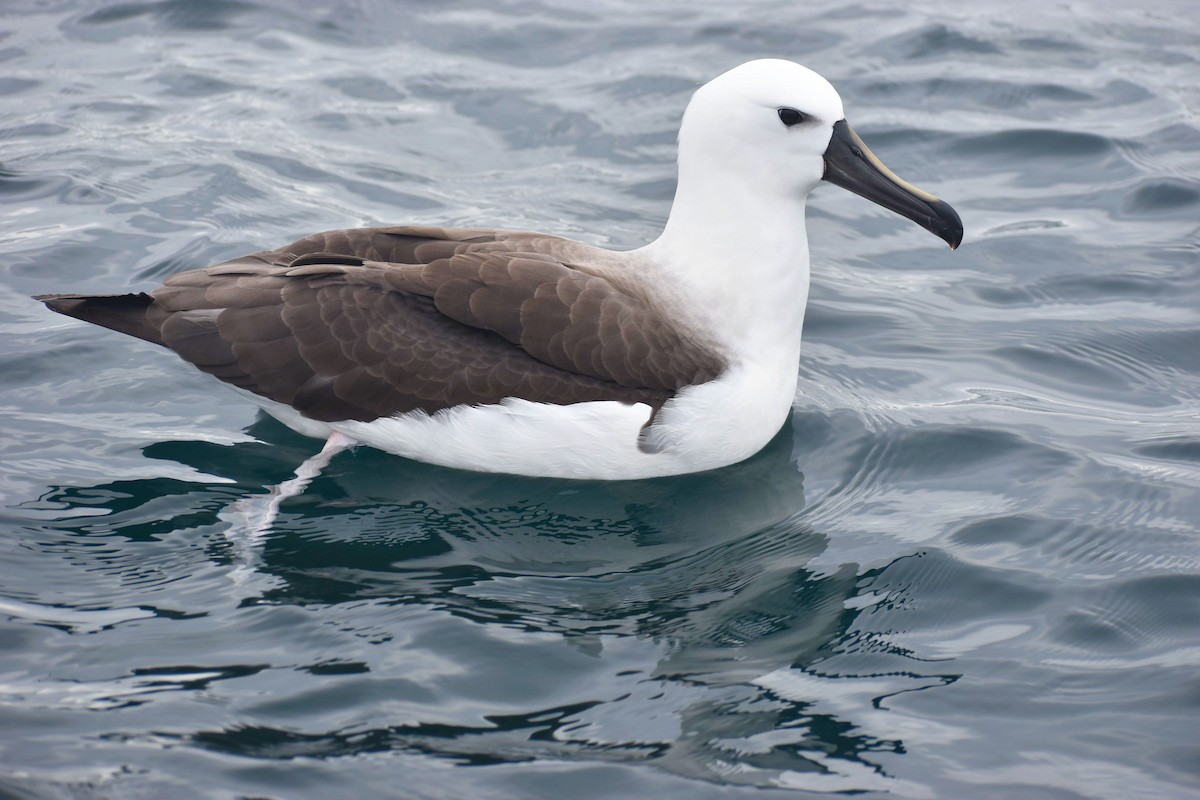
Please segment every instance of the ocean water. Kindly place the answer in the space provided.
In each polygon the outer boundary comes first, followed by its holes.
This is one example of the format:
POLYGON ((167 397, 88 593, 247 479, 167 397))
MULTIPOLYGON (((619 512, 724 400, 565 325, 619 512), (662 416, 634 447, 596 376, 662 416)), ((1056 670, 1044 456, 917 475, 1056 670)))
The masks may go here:
POLYGON ((1175 798, 1200 796, 1200 21, 1191 3, 721 2, 527 0, 439 3, 339 0, 310 7, 278 0, 5 0, 0 26, 0 798, 789 798, 843 793, 894 798, 1175 798), (656 236, 673 197, 675 126, 694 86, 745 59, 782 55, 818 69, 842 91, 850 122, 893 170, 955 205, 967 234, 957 253, 915 226, 830 185, 809 201, 814 281, 792 420, 765 451, 739 466, 679 479, 602 484, 478 475, 431 467, 363 449, 339 456, 258 542, 236 534, 228 509, 286 478, 320 444, 294 434, 162 350, 50 314, 30 294, 146 290, 168 275, 335 227, 412 222, 534 228, 623 249, 656 236))

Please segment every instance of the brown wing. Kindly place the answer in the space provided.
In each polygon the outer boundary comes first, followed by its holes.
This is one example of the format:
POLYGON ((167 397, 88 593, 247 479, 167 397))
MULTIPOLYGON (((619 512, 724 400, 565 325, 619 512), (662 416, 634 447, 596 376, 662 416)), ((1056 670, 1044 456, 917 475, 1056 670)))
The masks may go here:
POLYGON ((720 358, 662 320, 647 303, 624 292, 602 277, 564 264, 561 255, 581 246, 555 237, 472 229, 389 228, 335 231, 314 235, 281 249, 174 276, 139 310, 120 310, 129 321, 117 326, 93 308, 89 315, 60 298, 50 304, 61 311, 102 324, 161 343, 211 375, 290 406, 317 420, 371 419, 417 409, 432 413, 454 405, 495 403, 506 397, 561 404, 598 400, 643 402, 657 408, 681 387, 713 379, 723 368, 720 358))

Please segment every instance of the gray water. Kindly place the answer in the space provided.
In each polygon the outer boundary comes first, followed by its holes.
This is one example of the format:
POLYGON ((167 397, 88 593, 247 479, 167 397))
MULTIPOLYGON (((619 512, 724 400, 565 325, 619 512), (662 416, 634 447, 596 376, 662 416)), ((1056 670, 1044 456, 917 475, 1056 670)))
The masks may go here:
POLYGON ((282 0, 5 1, 0 16, 0 798, 761 798, 843 793, 912 798, 1170 798, 1200 796, 1200 258, 1200 17, 1191 3, 618 2, 399 3, 343 0, 308 10, 282 0), (761 55, 793 58, 827 75, 844 95, 849 120, 891 168, 959 209, 968 235, 957 253, 915 226, 833 186, 820 187, 809 203, 814 284, 793 417, 769 449, 744 464, 688 478, 611 484, 519 479, 442 470, 363 449, 339 456, 255 546, 232 536, 226 508, 280 481, 317 448, 160 349, 49 314, 30 294, 148 290, 166 276, 323 230, 368 224, 431 223, 535 228, 622 249, 654 238, 670 206, 677 120, 696 83, 761 55))

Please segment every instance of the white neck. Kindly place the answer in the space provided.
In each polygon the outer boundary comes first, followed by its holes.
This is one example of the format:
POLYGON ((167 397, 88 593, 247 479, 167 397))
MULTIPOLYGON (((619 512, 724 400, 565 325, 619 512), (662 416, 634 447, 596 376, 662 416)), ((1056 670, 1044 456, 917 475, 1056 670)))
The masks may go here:
POLYGON ((809 283, 808 244, 804 221, 804 196, 754 192, 756 181, 722 180, 720 175, 681 168, 680 182, 669 218, 661 236, 641 251, 662 275, 659 285, 668 287, 677 312, 692 318, 712 332, 723 345, 746 357, 797 359, 809 283))

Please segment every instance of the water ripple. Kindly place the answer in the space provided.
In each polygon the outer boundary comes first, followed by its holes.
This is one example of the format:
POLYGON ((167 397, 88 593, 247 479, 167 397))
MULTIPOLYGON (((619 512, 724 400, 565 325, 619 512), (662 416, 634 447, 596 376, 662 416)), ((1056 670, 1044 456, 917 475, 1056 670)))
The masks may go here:
POLYGON ((325 798, 352 786, 364 797, 395 796, 398 774, 413 797, 781 796, 852 792, 895 797, 1180 797, 1200 785, 1194 730, 1200 468, 1197 223, 1197 27, 1188 4, 971 7, 934 3, 573 4, 562 0, 444 5, 338 0, 314 8, 270 0, 138 0, 107 4, 18 2, 0 21, 2 116, 0 426, 0 669, 7 722, 0 738, 0 795, 325 798), (145 290, 168 275, 329 228, 378 223, 486 224, 543 229, 613 246, 636 247, 657 233, 673 193, 676 121, 695 82, 749 57, 794 57, 830 76, 844 96, 848 118, 897 173, 950 200, 963 215, 968 239, 953 255, 906 221, 828 186, 809 202, 813 282, 793 420, 763 454, 726 470, 671 480, 599 485, 463 474, 362 451, 340 457, 252 543, 232 538, 224 510, 285 479, 315 445, 253 412, 162 351, 50 318, 29 294, 145 290))

